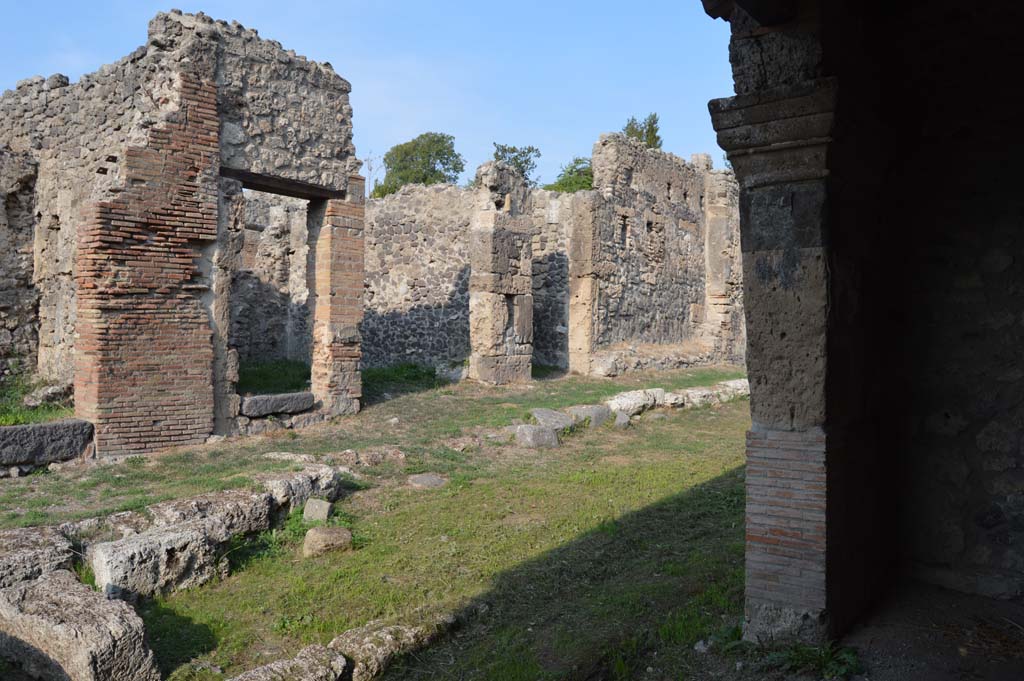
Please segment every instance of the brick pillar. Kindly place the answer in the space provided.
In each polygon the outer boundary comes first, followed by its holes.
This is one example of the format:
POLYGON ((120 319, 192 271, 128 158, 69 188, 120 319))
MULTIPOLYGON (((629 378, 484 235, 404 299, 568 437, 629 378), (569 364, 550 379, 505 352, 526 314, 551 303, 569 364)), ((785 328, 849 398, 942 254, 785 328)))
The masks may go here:
POLYGON ((316 244, 315 267, 315 296, 311 379, 313 392, 325 412, 332 414, 351 414, 360 411, 361 379, 359 364, 361 355, 359 327, 363 313, 364 267, 364 178, 354 175, 349 181, 348 199, 326 201, 322 226, 316 244))
POLYGON ((520 214, 526 194, 525 183, 503 164, 487 163, 478 170, 478 205, 472 221, 470 233, 470 354, 469 378, 494 385, 531 381, 533 344, 532 227, 528 218, 520 214))
POLYGON ((720 145, 727 151, 739 181, 748 372, 751 385, 752 429, 747 438, 746 577, 746 637, 752 638, 796 637, 814 642, 829 635, 830 577, 828 567, 828 463, 830 448, 826 418, 830 271, 826 235, 827 161, 836 95, 835 81, 823 79, 710 102, 710 109, 720 145))

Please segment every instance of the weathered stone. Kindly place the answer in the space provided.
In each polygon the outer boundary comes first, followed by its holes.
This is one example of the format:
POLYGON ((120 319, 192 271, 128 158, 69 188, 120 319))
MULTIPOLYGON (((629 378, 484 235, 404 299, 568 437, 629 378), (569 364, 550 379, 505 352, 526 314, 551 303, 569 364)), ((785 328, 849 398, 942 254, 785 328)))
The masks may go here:
POLYGON ((148 507, 147 512, 151 518, 154 527, 166 527, 197 519, 212 519, 218 522, 209 526, 210 530, 223 533, 214 535, 214 540, 222 542, 237 534, 249 534, 264 531, 270 528, 273 500, 269 493, 255 493, 243 490, 232 490, 201 495, 190 499, 162 502, 148 507))
POLYGON ((615 416, 613 427, 618 430, 622 430, 627 428, 631 425, 631 420, 629 415, 623 412, 614 412, 615 416))
POLYGON ((579 423, 587 422, 590 428, 595 428, 601 426, 611 418, 612 412, 610 408, 605 405, 583 405, 570 407, 565 411, 574 418, 574 422, 579 423))
POLYGON ((37 678, 76 681, 160 681, 160 675, 155 666, 152 653, 146 646, 142 621, 128 604, 110 600, 78 581, 71 572, 57 571, 45 575, 36 580, 0 590, 0 657, 19 666, 37 678))
POLYGON ((31 408, 35 408, 45 404, 54 404, 68 401, 72 395, 72 387, 69 383, 62 385, 47 385, 36 389, 24 396, 23 401, 24 406, 31 408))
POLYGON ((72 542, 55 529, 46 527, 0 530, 0 589, 8 587, 20 582, 37 578, 42 575, 54 571, 71 569, 74 556, 72 542))
POLYGON ((687 408, 699 408, 719 403, 719 399, 714 391, 708 388, 690 388, 683 391, 685 402, 687 408))
POLYGON ((305 504, 303 510, 303 518, 305 522, 324 522, 328 520, 333 510, 333 503, 322 499, 309 499, 305 504))
POLYGON ((323 646, 315 645, 303 649, 292 660, 280 660, 234 677, 229 681, 341 681, 348 667, 348 663, 344 655, 323 646))
POLYGON ((0 466, 23 465, 42 466, 50 463, 67 461, 80 456, 87 450, 93 439, 93 427, 91 423, 75 419, 68 419, 48 423, 0 427, 0 466))
POLYGON ((455 623, 452 618, 442 617, 420 626, 387 625, 380 621, 373 621, 361 627, 347 631, 330 642, 329 647, 342 653, 354 663, 352 681, 370 681, 384 672, 391 661, 400 656, 414 651, 428 644, 449 630, 455 623))
POLYGON ((559 446, 559 441, 557 433, 554 429, 538 425, 519 425, 514 427, 514 434, 516 443, 523 447, 532 448, 554 448, 559 446))
POLYGON ((531 415, 538 425, 543 427, 552 429, 556 431, 563 431, 572 428, 575 424, 574 417, 570 414, 554 410, 541 408, 531 410, 531 415))
POLYGON ((628 416, 637 415, 648 409, 653 408, 656 404, 656 397, 652 392, 645 390, 636 390, 617 394, 604 403, 611 411, 624 413, 628 416))
POLYGON ((336 469, 325 465, 306 465, 301 472, 286 474, 264 474, 255 476, 265 487, 272 497, 276 508, 280 511, 287 511, 300 508, 312 497, 322 498, 332 501, 337 499, 342 489, 342 477, 336 469))
POLYGON ((241 403, 241 414, 251 418, 256 418, 276 414, 293 414, 303 412, 313 408, 315 401, 313 394, 308 392, 301 392, 297 393, 290 393, 267 395, 244 396, 241 403))
POLYGON ((413 487, 421 489, 437 489, 445 486, 449 483, 447 479, 439 475, 431 473, 418 474, 410 475, 407 482, 413 487))
POLYGON ((340 527, 327 527, 322 526, 308 529, 303 542, 302 554, 304 558, 316 557, 332 551, 342 550, 351 548, 353 539, 350 529, 340 527))

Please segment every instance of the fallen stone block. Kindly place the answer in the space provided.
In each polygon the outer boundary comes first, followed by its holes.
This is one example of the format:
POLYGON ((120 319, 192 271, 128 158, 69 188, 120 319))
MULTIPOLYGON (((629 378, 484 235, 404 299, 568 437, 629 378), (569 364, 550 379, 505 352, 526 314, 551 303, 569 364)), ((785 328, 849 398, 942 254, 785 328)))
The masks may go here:
POLYGON ((659 388, 654 388, 645 390, 649 398, 653 400, 655 407, 665 406, 666 400, 666 390, 659 388))
POLYGON ((280 660, 244 673, 228 681, 340 681, 348 668, 348 662, 343 654, 323 646, 315 645, 302 649, 296 657, 290 660, 280 660))
POLYGON ((305 504, 303 510, 303 520, 306 522, 324 522, 328 520, 333 510, 333 503, 322 499, 309 499, 305 504))
POLYGON ((164 502, 148 507, 147 511, 152 518, 154 527, 165 527, 197 519, 213 518, 219 522, 209 525, 211 531, 222 531, 225 535, 213 537, 218 541, 226 541, 236 534, 248 534, 270 530, 273 499, 270 493, 255 493, 244 490, 232 490, 201 495, 190 499, 164 502))
POLYGON ((243 397, 241 404, 241 412, 245 417, 255 418, 267 416, 274 414, 294 414, 304 412, 313 408, 316 400, 311 392, 298 392, 269 395, 258 395, 243 397))
POLYGON ((656 397, 651 391, 645 390, 637 390, 617 394, 604 403, 611 411, 624 413, 628 416, 637 415, 648 409, 653 408, 656 404, 656 397))
POLYGON ((53 528, 41 527, 4 530, 0 530, 0 589, 8 587, 20 582, 34 579, 51 572, 71 569, 74 554, 71 541, 53 528))
POLYGON ((449 483, 447 479, 439 475, 431 473, 409 475, 408 482, 410 486, 420 489, 437 489, 445 486, 449 483))
POLYGON ((664 402, 664 406, 672 408, 684 408, 686 405, 686 398, 685 394, 678 392, 669 392, 665 394, 664 402))
POLYGON ((605 405, 583 405, 570 407, 565 411, 578 423, 588 422, 590 428, 595 428, 601 426, 611 418, 612 412, 610 408, 605 405))
POLYGON ((450 617, 441 617, 421 626, 386 625, 379 621, 373 621, 362 627, 350 630, 331 641, 329 648, 343 653, 353 664, 352 681, 368 681, 375 678, 384 672, 392 660, 427 645, 453 627, 456 621, 450 617))
POLYGON ((351 532, 347 529, 342 527, 313 527, 306 533, 303 544, 302 553, 304 558, 316 557, 332 551, 347 549, 351 548, 353 540, 351 532))
POLYGON ((614 428, 618 430, 623 430, 630 427, 631 420, 629 415, 623 412, 615 412, 615 419, 613 425, 614 428))
POLYGON ((0 466, 9 467, 21 465, 42 466, 57 462, 64 462, 81 456, 92 445, 94 428, 90 422, 74 419, 67 419, 48 423, 0 427, 0 466))
POLYGON ((291 427, 295 429, 301 429, 326 422, 328 418, 327 414, 320 412, 309 412, 295 415, 291 417, 290 422, 291 427))
POLYGON ((298 473, 275 473, 255 476, 264 486, 270 494, 278 512, 287 512, 300 508, 312 497, 322 498, 335 502, 341 494, 343 480, 339 472, 330 466, 315 464, 306 466, 298 473))
POLYGON ((30 582, 24 582, 0 591, 0 657, 14 663, 35 678, 74 681, 160 681, 160 675, 155 666, 152 653, 145 644, 143 623, 131 607, 122 602, 110 600, 78 581, 70 571, 55 571, 30 582))
POLYGON ((95 544, 88 550, 88 560, 94 572, 97 587, 109 596, 133 601, 140 597, 150 597, 201 585, 213 579, 227 575, 227 565, 220 548, 229 534, 223 524, 212 518, 203 518, 165 527, 157 527, 142 533, 114 541, 95 544))
POLYGON ((734 380, 723 381, 716 384, 714 388, 722 401, 750 395, 749 379, 732 379, 734 380))
POLYGON ((539 426, 559 431, 564 431, 573 427, 575 424, 573 417, 569 414, 550 409, 539 408, 531 410, 531 415, 539 426))
POLYGON ((554 448, 559 446, 557 431, 551 428, 538 425, 519 425, 514 427, 514 434, 516 443, 523 447, 532 448, 554 448))
POLYGON ((719 403, 719 401, 714 392, 708 388, 689 388, 683 392, 687 408, 699 408, 719 403))

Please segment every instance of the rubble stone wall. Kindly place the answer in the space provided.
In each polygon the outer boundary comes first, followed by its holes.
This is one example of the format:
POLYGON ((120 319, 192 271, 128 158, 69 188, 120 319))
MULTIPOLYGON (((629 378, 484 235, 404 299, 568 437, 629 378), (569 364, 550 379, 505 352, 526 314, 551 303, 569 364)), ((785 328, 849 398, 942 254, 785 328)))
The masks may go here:
POLYGON ((38 344, 38 293, 33 284, 33 242, 35 218, 35 195, 36 165, 28 155, 15 154, 0 148, 0 380, 27 367, 31 370, 35 363, 38 344))

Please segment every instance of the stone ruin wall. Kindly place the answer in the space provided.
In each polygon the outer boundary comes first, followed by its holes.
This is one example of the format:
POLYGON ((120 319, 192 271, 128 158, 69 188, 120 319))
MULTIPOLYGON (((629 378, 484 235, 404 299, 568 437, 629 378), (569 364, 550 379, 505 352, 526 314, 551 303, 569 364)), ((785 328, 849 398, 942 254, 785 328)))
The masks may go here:
POLYGON ((23 365, 34 366, 38 344, 38 293, 32 282, 35 212, 35 196, 36 164, 26 155, 13 153, 0 149, 0 379, 21 370, 23 365))

